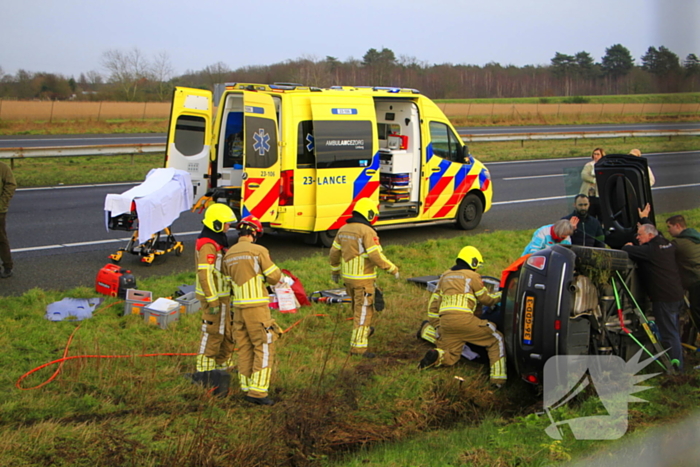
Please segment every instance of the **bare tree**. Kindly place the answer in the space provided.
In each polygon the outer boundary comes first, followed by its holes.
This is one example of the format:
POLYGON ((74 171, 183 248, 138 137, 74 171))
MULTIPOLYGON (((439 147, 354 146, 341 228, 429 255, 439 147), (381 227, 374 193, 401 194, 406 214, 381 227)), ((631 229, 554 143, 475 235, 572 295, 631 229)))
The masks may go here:
POLYGON ((230 68, 224 62, 219 61, 214 64, 206 66, 203 71, 207 78, 210 90, 214 89, 215 84, 220 83, 226 82, 231 73, 230 68))
POLYGON ((103 67, 109 71, 110 75, 109 80, 119 86, 126 100, 129 101, 135 100, 138 89, 141 82, 148 78, 149 64, 147 60, 138 48, 135 47, 127 52, 116 49, 109 50, 103 53, 101 61, 103 67))
POLYGON ((171 89, 169 82, 173 76, 174 72, 169 55, 165 50, 156 54, 150 68, 151 76, 152 80, 155 84, 155 90, 159 100, 163 101, 168 95, 171 89))

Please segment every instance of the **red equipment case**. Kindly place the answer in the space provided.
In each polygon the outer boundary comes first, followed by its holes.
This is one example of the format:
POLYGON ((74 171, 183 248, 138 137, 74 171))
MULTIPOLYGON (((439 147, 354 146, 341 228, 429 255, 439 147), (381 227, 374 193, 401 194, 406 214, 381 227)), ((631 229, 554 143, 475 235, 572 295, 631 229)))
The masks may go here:
POLYGON ((96 291, 102 294, 115 297, 125 298, 126 293, 126 289, 136 288, 136 280, 129 270, 121 268, 117 265, 112 264, 108 264, 98 271, 96 279, 96 291))

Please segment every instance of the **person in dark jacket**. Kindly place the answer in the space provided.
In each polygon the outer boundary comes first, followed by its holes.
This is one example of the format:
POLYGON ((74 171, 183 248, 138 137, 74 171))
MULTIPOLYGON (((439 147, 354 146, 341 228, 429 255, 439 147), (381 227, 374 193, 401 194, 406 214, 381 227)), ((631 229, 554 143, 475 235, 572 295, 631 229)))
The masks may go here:
POLYGON ((683 286, 688 292, 688 297, 690 305, 690 314, 696 329, 700 331, 700 233, 695 229, 687 227, 685 219, 682 215, 676 215, 666 219, 666 224, 670 235, 675 238, 671 241, 676 247, 676 258, 683 286))
POLYGON ((638 246, 628 242, 622 248, 638 265, 643 285, 652 303, 652 312, 661 335, 661 342, 664 348, 669 348, 669 355, 672 360, 677 360, 678 370, 683 371, 683 354, 680 336, 679 316, 682 309, 684 293, 676 260, 676 247, 661 235, 655 227, 648 220, 648 206, 640 213, 642 224, 638 224, 637 233, 638 246))
POLYGON ((10 201, 14 194, 17 186, 16 182, 10 167, 3 162, 0 162, 0 259, 3 263, 3 267, 0 271, 0 278, 10 278, 13 274, 13 263, 10 246, 6 231, 6 218, 8 211, 10 201))
POLYGON ((569 215, 562 218, 563 219, 572 220, 575 216, 579 221, 574 232, 570 237, 572 245, 579 245, 603 248, 607 247, 604 242, 605 236, 599 220, 589 214, 590 203, 588 196, 579 193, 574 200, 574 211, 569 215))

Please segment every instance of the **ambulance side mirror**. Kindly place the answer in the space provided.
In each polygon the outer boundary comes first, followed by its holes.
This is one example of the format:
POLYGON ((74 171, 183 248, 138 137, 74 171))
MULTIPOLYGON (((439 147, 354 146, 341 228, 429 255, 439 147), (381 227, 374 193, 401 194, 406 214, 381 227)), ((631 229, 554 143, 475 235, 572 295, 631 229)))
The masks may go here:
POLYGON ((468 164, 472 164, 472 159, 467 145, 463 145, 460 149, 460 162, 468 164))

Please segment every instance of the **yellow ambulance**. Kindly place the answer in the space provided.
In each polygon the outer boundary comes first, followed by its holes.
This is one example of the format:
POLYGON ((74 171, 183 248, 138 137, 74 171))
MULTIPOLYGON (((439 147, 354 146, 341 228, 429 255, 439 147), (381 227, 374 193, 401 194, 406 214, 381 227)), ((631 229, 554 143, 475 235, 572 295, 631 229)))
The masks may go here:
POLYGON ((227 83, 215 109, 211 91, 178 87, 174 91, 166 154, 166 166, 188 171, 192 177, 196 200, 202 197, 228 203, 239 217, 254 215, 271 229, 309 234, 308 239, 329 246, 336 232, 350 216, 356 200, 367 197, 379 202, 380 216, 375 226, 378 230, 454 222, 462 229, 474 229, 479 223, 483 213, 491 208, 492 188, 489 170, 471 155, 452 125, 436 104, 416 90, 384 87, 346 87, 318 88, 292 84, 257 84, 227 83))

